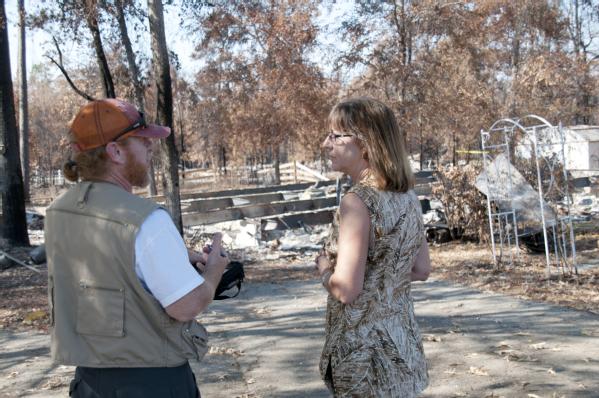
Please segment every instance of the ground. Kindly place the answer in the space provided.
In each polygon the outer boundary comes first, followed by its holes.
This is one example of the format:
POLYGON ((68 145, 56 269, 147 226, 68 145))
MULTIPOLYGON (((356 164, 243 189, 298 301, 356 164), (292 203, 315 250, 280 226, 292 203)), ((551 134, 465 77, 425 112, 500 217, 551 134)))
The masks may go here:
POLYGON ((490 249, 487 245, 453 242, 431 247, 431 255, 435 269, 433 275, 437 278, 468 285, 484 291, 500 292, 521 298, 566 306, 599 314, 599 251, 597 235, 587 235, 577 241, 579 263, 595 265, 589 268, 579 267, 578 275, 559 269, 552 265, 548 277, 545 255, 533 255, 521 251, 519 258, 515 256, 512 266, 507 263, 498 267, 494 266, 490 249))
MULTIPOLYGON (((434 267, 433 280, 414 285, 415 306, 430 367, 431 383, 424 397, 595 397, 599 384, 595 377, 599 372, 599 348, 596 343, 599 332, 599 272, 594 268, 582 269, 577 277, 561 275, 555 268, 547 278, 543 256, 524 254, 509 268, 495 268, 488 246, 456 242, 430 247, 434 267)), ((273 252, 263 256, 255 256, 246 263, 247 282, 241 295, 235 299, 216 302, 201 319, 211 334, 211 351, 201 364, 192 364, 205 397, 327 397, 328 393, 320 381, 317 369, 318 358, 322 345, 325 295, 310 263, 313 253, 273 252)), ((2 351, 0 361, 0 396, 52 397, 64 395, 73 368, 50 365, 48 354, 46 276, 45 266, 39 274, 22 266, 0 271, 0 314, 2 351)), ((579 255, 597 259, 597 248, 590 237, 588 247, 579 255)), ((23 257, 24 250, 12 253, 23 257)))
MULTIPOLYGON (((456 241, 440 245, 431 245, 431 256, 434 267, 433 275, 437 279, 452 281, 471 286, 480 290, 503 293, 522 298, 566 306, 599 314, 599 267, 584 269, 577 275, 565 275, 553 266, 551 270, 551 276, 547 277, 545 259, 545 255, 533 255, 521 252, 521 259, 515 259, 513 265, 494 266, 489 246, 456 241)), ((3 329, 18 330, 47 330, 47 274, 45 266, 40 266, 40 274, 23 267, 14 267, 0 271, 0 323, 3 329)), ((287 281, 317 279, 312 270, 302 265, 305 259, 301 253, 285 252, 273 252, 273 260, 251 260, 246 266, 247 280, 254 282, 272 281, 279 283, 287 281)), ((595 259, 599 258, 599 247, 586 244, 587 249, 582 252, 584 258, 595 259)), ((8 252, 26 261, 28 249, 14 248, 8 252)))

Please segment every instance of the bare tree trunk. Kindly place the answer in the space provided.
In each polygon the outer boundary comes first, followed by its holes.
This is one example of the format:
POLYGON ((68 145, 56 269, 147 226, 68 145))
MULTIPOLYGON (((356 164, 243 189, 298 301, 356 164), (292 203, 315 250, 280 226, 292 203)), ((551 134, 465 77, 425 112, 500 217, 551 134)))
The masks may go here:
POLYGON ((424 168, 424 144, 423 129, 421 124, 419 125, 420 139, 420 146, 419 150, 420 154, 420 160, 419 158, 420 164, 420 170, 423 170, 424 168))
POLYGON ((135 102, 139 111, 144 112, 144 101, 143 88, 140 79, 139 69, 137 66, 135 56, 128 33, 125 17, 123 0, 118 0, 115 2, 116 18, 118 23, 121 41, 125 49, 130 77, 131 83, 134 89, 135 102))
MULTIPOLYGON (((423 102, 424 101, 420 100, 417 112, 418 112, 417 122, 418 122, 419 145, 418 152, 419 150, 419 166, 420 170, 423 170, 424 158, 423 150, 424 148, 423 137, 423 133, 422 112, 421 107, 423 102)), ((411 148, 407 150, 410 152, 413 148, 411 148)))
MULTIPOLYGON (((6 239, 9 244, 22 245, 29 245, 29 241, 27 229, 23 185, 19 155, 19 142, 15 116, 14 100, 10 62, 0 62, 0 97, 1 101, 0 114, 0 186, 2 205, 2 221, 0 225, 0 237, 6 239)), ((0 0, 0 59, 6 60, 10 59, 6 17, 4 0, 0 0)))
POLYGON ((87 24, 92 34, 94 47, 95 50, 99 68, 101 73, 104 92, 106 98, 116 98, 114 86, 107 60, 104 52, 97 18, 97 0, 86 0, 86 8, 85 6, 86 20, 87 24))
POLYGON ((20 159, 22 168, 24 196, 26 201, 29 201, 30 196, 29 185, 30 175, 29 152, 29 132, 28 109, 27 71, 26 66, 26 42, 25 13, 24 0, 18 0, 19 24, 19 42, 18 59, 19 91, 19 128, 20 150, 20 159))
POLYGON ((582 26, 580 14, 579 9, 580 4, 579 0, 574 0, 574 4, 575 8, 574 15, 575 33, 573 39, 574 43, 574 50, 575 54, 579 55, 581 51, 582 37, 582 26))
POLYGON ((583 35, 583 28, 584 18, 582 14, 584 5, 578 0, 574 0, 574 35, 573 39, 574 49, 578 63, 584 70, 583 76, 577 78, 577 83, 578 89, 576 92, 576 105, 575 124, 589 124, 590 121, 588 116, 590 105, 590 100, 592 96, 588 82, 590 73, 588 59, 588 47, 594 39, 592 37, 586 44, 583 35))
POLYGON ((457 166, 457 141, 456 133, 455 129, 452 129, 452 160, 454 168, 456 166, 457 166))
MULTIPOLYGON (((116 18, 118 23, 121 40, 125 49, 130 77, 131 83, 134 89, 135 102, 137 107, 140 112, 145 112, 144 97, 143 87, 141 82, 139 70, 136 63, 135 53, 134 53, 128 33, 125 16, 123 0, 117 0, 115 3, 116 18)), ((149 171, 149 179, 148 194, 153 196, 157 195, 156 182, 153 163, 151 163, 149 171)))
POLYGON ((280 152, 279 147, 280 146, 276 145, 272 147, 274 162, 275 182, 274 180, 275 185, 280 185, 281 181, 280 164, 280 152))
POLYGON ((511 77, 509 106, 508 113, 510 117, 514 117, 519 111, 517 101, 518 96, 516 83, 519 77, 519 71, 521 58, 522 36, 522 23, 520 15, 517 15, 513 22, 514 31, 511 46, 511 77))
POLYGON ((168 137, 161 142, 161 149, 163 160, 165 195, 166 207, 170 212, 176 226, 181 233, 183 233, 180 200, 178 167, 179 163, 173 128, 173 109, 172 86, 169 59, 164 27, 162 0, 148 0, 149 22, 151 37, 153 60, 153 68, 157 91, 157 123, 170 127, 172 132, 168 137))

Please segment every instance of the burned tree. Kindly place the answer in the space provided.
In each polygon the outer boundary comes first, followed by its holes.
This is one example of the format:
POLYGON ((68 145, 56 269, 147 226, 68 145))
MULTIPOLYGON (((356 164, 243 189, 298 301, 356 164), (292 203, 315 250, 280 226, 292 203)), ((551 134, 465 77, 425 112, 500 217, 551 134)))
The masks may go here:
MULTIPOLYGON (((0 96, 1 100, 0 119, 0 187, 2 202, 2 221, 0 225, 0 236, 7 240, 9 244, 22 245, 29 245, 29 241, 26 222, 24 190, 19 155, 19 142, 15 114, 12 79, 10 62, 0 62, 0 96)), ((2 59, 9 60, 8 28, 3 0, 0 3, 0 55, 2 59)))

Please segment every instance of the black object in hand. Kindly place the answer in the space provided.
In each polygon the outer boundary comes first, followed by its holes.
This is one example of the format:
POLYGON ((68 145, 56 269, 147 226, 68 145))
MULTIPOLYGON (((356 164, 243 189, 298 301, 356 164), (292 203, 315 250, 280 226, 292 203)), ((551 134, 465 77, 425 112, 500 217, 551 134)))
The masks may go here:
POLYGON ((241 291, 241 286, 245 276, 244 270, 243 263, 236 261, 231 261, 227 266, 217 287, 215 293, 214 300, 220 300, 232 298, 236 297, 241 291), (222 294, 225 292, 234 288, 237 287, 237 291, 233 296, 222 294))

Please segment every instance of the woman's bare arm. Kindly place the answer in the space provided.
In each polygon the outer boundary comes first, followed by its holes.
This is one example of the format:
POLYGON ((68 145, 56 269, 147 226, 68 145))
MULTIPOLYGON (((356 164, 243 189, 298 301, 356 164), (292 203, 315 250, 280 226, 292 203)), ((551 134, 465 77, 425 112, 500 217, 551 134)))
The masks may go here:
POLYGON ((370 232, 370 216, 366 204, 355 194, 351 193, 344 196, 340 205, 340 219, 337 260, 335 270, 330 277, 326 277, 326 271, 320 273, 325 276, 325 286, 334 297, 345 304, 351 304, 358 296, 363 288, 370 232))
POLYGON ((411 271, 411 281, 423 281, 427 280, 430 274, 432 268, 430 258, 428 246, 426 239, 423 238, 423 241, 420 248, 411 271))

